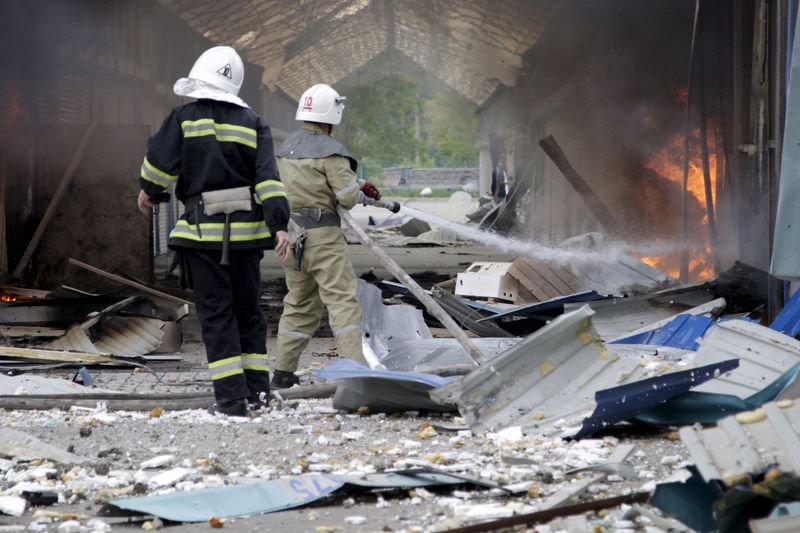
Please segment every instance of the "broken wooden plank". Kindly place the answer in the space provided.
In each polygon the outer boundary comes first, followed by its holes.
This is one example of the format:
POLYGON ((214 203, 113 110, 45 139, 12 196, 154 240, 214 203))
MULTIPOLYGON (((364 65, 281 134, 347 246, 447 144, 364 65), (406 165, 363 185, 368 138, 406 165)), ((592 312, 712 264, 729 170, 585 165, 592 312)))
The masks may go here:
POLYGON ((99 125, 99 121, 97 119, 90 124, 82 137, 76 150, 49 204, 20 260, 12 274, 12 278, 19 278, 25 268, 30 260, 42 237, 50 221, 55 214, 60 204, 62 199, 66 193, 76 170, 81 161, 96 130, 99 125))
POLYGON ((105 364, 120 365, 125 363, 115 359, 107 354, 99 354, 53 350, 0 346, 0 357, 53 362, 67 362, 91 364, 105 364))
POLYGON ((58 337, 64 334, 65 330, 62 328, 39 326, 26 326, 0 325, 0 335, 7 337, 58 337))
POLYGON ((121 284, 132 287, 140 291, 171 302, 186 305, 195 305, 191 302, 153 288, 148 286, 108 272, 70 257, 69 263, 121 284))

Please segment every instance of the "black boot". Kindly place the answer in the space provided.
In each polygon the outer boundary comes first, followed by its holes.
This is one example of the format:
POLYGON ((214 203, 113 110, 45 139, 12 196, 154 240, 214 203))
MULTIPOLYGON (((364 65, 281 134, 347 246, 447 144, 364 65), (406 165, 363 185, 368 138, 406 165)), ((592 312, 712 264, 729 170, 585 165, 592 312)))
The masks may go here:
POLYGON ((239 399, 235 400, 218 401, 206 410, 211 414, 222 414, 235 417, 247 417, 248 415, 247 402, 243 399, 239 399))
POLYGON ((279 370, 275 370, 270 385, 272 389, 284 389, 289 388, 296 384, 299 385, 300 381, 298 377, 293 373, 279 370))

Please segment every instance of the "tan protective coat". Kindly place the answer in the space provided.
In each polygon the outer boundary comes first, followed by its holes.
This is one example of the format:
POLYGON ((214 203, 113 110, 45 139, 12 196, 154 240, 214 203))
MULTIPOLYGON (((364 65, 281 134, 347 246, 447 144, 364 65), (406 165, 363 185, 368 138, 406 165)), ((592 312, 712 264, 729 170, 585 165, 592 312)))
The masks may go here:
MULTIPOLYGON (((347 251, 346 242, 338 226, 307 229, 301 272, 294 271, 294 253, 284 263, 285 279, 289 291, 284 300, 284 310, 279 323, 277 351, 275 369, 290 372, 296 371, 299 357, 318 328, 324 306, 328 308, 329 321, 336 339, 338 355, 364 362, 361 344, 361 311, 356 296, 358 283, 347 251)), ((321 207, 325 212, 335 213, 337 203, 348 209, 352 208, 360 198, 356 174, 351 170, 348 158, 339 155, 318 159, 299 159, 277 158, 278 167, 292 209, 321 207)))

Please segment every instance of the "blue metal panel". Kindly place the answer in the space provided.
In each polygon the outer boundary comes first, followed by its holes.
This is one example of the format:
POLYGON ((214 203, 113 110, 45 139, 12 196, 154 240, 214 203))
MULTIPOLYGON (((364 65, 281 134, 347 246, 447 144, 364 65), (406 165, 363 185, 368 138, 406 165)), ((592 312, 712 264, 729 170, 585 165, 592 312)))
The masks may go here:
POLYGON ((690 350, 695 350, 699 347, 698 340, 703 337, 708 329, 715 323, 714 319, 703 316, 694 316, 682 313, 661 328, 645 332, 614 341, 615 344, 642 344, 668 346, 690 350))
POLYGON ((592 415, 584 420, 581 428, 574 438, 583 438, 608 427, 617 422, 633 419, 638 414, 687 392, 692 388, 738 367, 739 360, 730 360, 684 371, 671 373, 600 391, 595 394, 596 408, 592 415))
POLYGON ((771 329, 785 333, 793 337, 797 335, 800 330, 800 290, 798 290, 785 305, 770 326, 771 329))

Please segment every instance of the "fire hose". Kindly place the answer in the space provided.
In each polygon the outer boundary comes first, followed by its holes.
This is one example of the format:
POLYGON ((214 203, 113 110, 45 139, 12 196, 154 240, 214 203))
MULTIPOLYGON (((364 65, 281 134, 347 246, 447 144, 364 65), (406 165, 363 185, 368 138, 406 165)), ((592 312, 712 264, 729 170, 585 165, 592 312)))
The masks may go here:
MULTIPOLYGON (((461 345, 476 365, 480 365, 487 361, 486 357, 444 309, 423 289, 389 256, 379 247, 371 239, 366 233, 355 221, 349 211, 338 205, 337 210, 342 220, 346 222, 360 242, 370 250, 373 254, 384 266, 392 274, 423 304, 427 311, 439 321, 453 336, 461 345)), ((401 205, 397 202, 379 200, 370 202, 371 205, 385 208, 395 213, 399 212, 401 205)))

